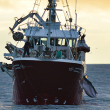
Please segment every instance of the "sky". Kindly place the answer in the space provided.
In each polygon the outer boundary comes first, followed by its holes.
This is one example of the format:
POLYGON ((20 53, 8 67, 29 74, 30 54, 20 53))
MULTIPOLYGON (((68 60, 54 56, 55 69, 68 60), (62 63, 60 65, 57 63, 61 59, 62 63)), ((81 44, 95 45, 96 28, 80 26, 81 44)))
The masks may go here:
MULTIPOLYGON (((77 7, 76 6, 77 14, 77 24, 85 29, 86 29, 86 35, 85 39, 87 44, 90 48, 90 52, 88 53, 86 53, 86 63, 89 64, 110 64, 110 0, 77 0, 77 7)), ((11 42, 11 43, 16 45, 16 42, 13 40, 12 35, 10 32, 9 27, 13 27, 14 21, 15 23, 14 17, 18 17, 19 18, 23 16, 23 15, 27 15, 33 8, 35 0, 0 0, 0 62, 8 62, 8 61, 4 59, 4 53, 8 53, 8 52, 5 48, 6 42, 11 42)), ((75 17, 75 2, 76 0, 68 0, 69 5, 71 14, 73 19, 73 23, 74 25, 75 17)), ((45 0, 41 0, 41 2, 38 12, 39 10, 39 14, 42 15, 45 7, 47 6, 47 1, 45 0)), ((61 5, 61 1, 63 0, 59 0, 57 7, 58 9, 62 8, 61 5)), ((62 22, 63 17, 61 16, 61 12, 57 12, 59 13, 59 17, 61 20, 62 22)))

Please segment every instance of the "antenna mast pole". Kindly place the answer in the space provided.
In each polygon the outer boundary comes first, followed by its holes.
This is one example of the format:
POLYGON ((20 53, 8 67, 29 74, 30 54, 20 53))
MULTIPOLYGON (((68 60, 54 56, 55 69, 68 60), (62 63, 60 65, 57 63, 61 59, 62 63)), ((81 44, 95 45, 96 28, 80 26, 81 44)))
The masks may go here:
POLYGON ((77 11, 76 13, 77 6, 77 0, 76 0, 75 7, 75 18, 76 16, 75 21, 75 29, 77 32, 77 11))
POLYGON ((55 11, 56 7, 56 0, 48 0, 49 2, 49 7, 48 5, 49 13, 49 22, 48 35, 47 43, 47 47, 50 48, 50 33, 51 27, 51 23, 53 23, 57 20, 55 20, 56 13, 56 9, 55 11))

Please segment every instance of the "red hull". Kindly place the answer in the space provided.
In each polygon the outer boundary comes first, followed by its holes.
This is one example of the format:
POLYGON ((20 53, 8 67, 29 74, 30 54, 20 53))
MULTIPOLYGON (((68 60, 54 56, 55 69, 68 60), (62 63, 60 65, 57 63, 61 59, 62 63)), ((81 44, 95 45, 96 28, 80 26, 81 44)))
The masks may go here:
POLYGON ((77 105, 82 103, 83 93, 83 89, 81 85, 82 85, 84 72, 84 68, 82 64, 70 63, 63 62, 45 61, 35 61, 27 60, 29 61, 23 60, 16 60, 18 61, 13 61, 14 72, 13 83, 13 100, 15 104, 33 105, 37 105, 37 104, 41 105, 48 104, 77 104, 77 105))

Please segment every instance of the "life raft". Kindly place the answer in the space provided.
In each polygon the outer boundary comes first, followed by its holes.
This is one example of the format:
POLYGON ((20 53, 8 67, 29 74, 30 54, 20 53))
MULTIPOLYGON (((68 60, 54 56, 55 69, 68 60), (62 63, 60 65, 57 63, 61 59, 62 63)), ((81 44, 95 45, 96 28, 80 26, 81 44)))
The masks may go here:
POLYGON ((77 52, 82 51, 86 52, 90 52, 90 47, 80 46, 78 47, 77 48, 77 52))

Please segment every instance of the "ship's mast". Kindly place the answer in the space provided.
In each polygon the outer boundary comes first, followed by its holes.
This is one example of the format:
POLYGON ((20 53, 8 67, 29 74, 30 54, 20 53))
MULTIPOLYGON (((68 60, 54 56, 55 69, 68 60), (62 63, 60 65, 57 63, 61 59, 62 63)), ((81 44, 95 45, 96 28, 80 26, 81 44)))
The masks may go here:
POLYGON ((56 9, 55 11, 56 7, 56 0, 48 0, 49 2, 48 8, 49 12, 49 22, 48 35, 47 43, 47 47, 50 48, 50 36, 51 32, 50 34, 51 27, 51 23, 57 22, 56 21, 56 9))

